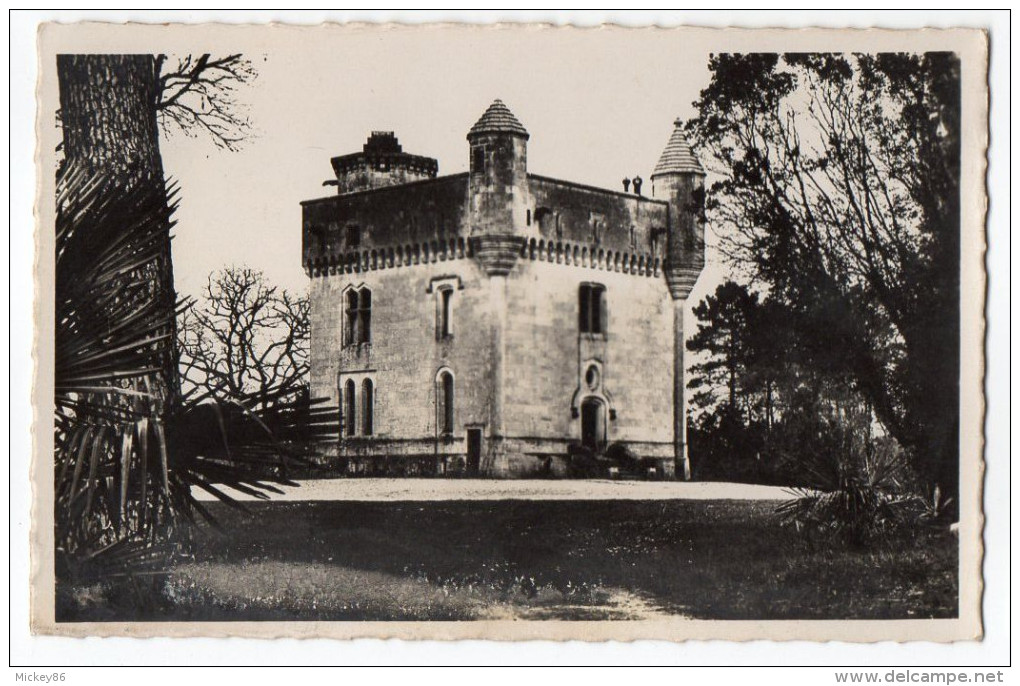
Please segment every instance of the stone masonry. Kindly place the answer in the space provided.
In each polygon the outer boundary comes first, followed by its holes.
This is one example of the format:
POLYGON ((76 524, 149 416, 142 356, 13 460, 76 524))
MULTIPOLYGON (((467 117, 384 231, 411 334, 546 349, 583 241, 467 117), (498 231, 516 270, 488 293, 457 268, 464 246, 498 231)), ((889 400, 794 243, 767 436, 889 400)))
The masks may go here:
POLYGON ((641 195, 641 179, 625 180, 624 191, 607 190, 528 173, 527 131, 502 102, 496 99, 467 134, 470 172, 439 177, 435 159, 404 153, 392 132, 373 132, 362 151, 332 159, 338 194, 303 203, 303 264, 311 280, 311 396, 329 398, 341 408, 341 434, 325 451, 340 469, 379 471, 402 461, 430 474, 465 473, 508 477, 567 472, 567 457, 581 446, 591 455, 625 448, 660 475, 688 478, 683 401, 683 306, 704 264, 703 171, 677 124, 651 177, 652 197, 641 195))

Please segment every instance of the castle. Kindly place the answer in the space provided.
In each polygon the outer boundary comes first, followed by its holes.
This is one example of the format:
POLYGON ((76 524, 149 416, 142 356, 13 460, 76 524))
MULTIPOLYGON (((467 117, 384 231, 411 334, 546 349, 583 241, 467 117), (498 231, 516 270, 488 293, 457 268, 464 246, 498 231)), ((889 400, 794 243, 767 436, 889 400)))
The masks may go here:
POLYGON ((341 407, 340 436, 329 455, 344 472, 454 474, 513 477, 570 473, 570 455, 629 454, 647 474, 688 479, 684 416, 683 305, 704 265, 703 170, 677 123, 650 178, 651 196, 642 195, 642 179, 624 180, 623 191, 608 190, 528 173, 528 131, 502 102, 496 99, 467 133, 469 172, 439 177, 436 159, 405 153, 392 132, 373 132, 361 152, 332 158, 337 194, 303 202, 303 265, 310 278, 311 395, 331 398, 341 407))

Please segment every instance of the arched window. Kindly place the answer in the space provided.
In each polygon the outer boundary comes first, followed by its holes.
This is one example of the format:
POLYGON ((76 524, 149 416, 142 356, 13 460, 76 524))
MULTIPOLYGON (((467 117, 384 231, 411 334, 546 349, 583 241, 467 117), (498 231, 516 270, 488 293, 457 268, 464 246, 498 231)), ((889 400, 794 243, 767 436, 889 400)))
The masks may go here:
POLYGON ((343 343, 346 346, 371 342, 371 318, 372 296, 370 289, 364 287, 359 290, 351 289, 346 291, 345 296, 343 343))
POLYGON ((358 320, 358 293, 352 289, 347 292, 345 297, 346 303, 345 311, 344 346, 350 346, 357 342, 358 320))
POLYGON ((605 301, 605 287, 600 284, 581 284, 579 288, 579 330, 583 333, 602 334, 606 333, 606 325, 607 315, 605 301))
POLYGON ((372 292, 367 288, 363 288, 360 292, 359 323, 359 332, 358 343, 367 343, 371 342, 371 322, 372 292))
POLYGON ((373 434, 374 424, 374 388, 372 380, 365 378, 362 384, 362 435, 369 436, 373 434))
POLYGON ((448 371, 443 371, 439 376, 437 380, 436 396, 437 398, 437 420, 439 424, 440 433, 444 435, 451 435, 454 430, 454 382, 453 375, 448 371))
POLYGON ((355 383, 352 379, 348 379, 345 384, 344 389, 344 399, 343 403, 344 411, 344 422, 343 427, 345 436, 351 436, 355 435, 356 429, 356 388, 355 383))

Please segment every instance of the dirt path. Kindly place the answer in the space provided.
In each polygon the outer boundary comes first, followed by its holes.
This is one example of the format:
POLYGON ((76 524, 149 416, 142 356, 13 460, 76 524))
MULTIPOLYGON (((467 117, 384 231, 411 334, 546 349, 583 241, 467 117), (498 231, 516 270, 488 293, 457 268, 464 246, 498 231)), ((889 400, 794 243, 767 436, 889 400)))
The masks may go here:
MULTIPOLYGON (((400 502, 516 499, 521 500, 783 500, 791 497, 790 491, 782 487, 718 482, 674 482, 583 480, 520 480, 359 478, 310 480, 299 482, 299 487, 285 487, 283 495, 273 495, 273 501, 305 501, 400 502)), ((231 495, 240 500, 253 500, 248 496, 225 488, 231 495)), ((213 499, 207 493, 196 492, 198 499, 213 499)))

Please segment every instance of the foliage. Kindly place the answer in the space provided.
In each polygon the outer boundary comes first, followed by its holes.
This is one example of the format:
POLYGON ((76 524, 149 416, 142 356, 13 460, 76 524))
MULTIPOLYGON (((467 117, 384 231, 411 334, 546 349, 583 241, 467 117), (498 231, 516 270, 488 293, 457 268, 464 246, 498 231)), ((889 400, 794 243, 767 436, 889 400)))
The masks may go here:
POLYGON ((693 475, 700 479, 718 479, 789 485, 804 485, 806 477, 800 463, 804 456, 837 448, 842 432, 850 430, 872 436, 873 413, 852 379, 822 351, 817 350, 794 325, 789 306, 733 282, 726 282, 693 309, 700 325, 686 346, 697 355, 688 386, 695 390, 690 435, 693 475))
POLYGON ((837 449, 811 455, 803 464, 808 477, 808 488, 797 490, 797 497, 781 505, 777 510, 783 522, 794 527, 809 538, 842 540, 854 545, 865 545, 886 539, 917 521, 919 500, 912 492, 909 465, 902 451, 890 448, 891 444, 885 444, 886 449, 877 449, 872 445, 859 445, 851 432, 844 432, 842 444, 837 449))
POLYGON ((57 559, 92 560, 103 551, 109 559, 146 559, 145 547, 128 545, 142 531, 168 526, 169 508, 166 453, 157 448, 166 439, 161 425, 151 422, 161 408, 163 388, 156 384, 172 329, 165 302, 154 296, 150 277, 161 259, 172 206, 162 185, 140 183, 127 186, 115 179, 98 175, 71 160, 60 167, 57 188, 54 387, 56 470, 55 495, 57 559))
POLYGON ((692 310, 700 321, 698 331, 686 341, 686 346, 689 351, 704 354, 699 362, 691 367, 692 380, 687 385, 695 392, 691 401, 692 408, 705 409, 715 407, 720 400, 719 391, 723 388, 727 403, 732 409, 737 407, 738 381, 745 380, 748 364, 753 355, 754 342, 751 338, 751 321, 755 308, 758 304, 758 297, 746 288, 732 281, 728 281, 717 288, 714 294, 708 296, 692 310))
MULTIPOLYGON (((173 206, 164 190, 150 184, 124 185, 67 165, 60 175, 56 231, 55 424, 55 498, 58 574, 78 580, 159 567, 187 541, 182 523, 206 512, 192 494, 193 486, 229 499, 222 486, 255 495, 274 489, 267 481, 286 481, 287 459, 301 459, 300 446, 318 434, 335 432, 336 412, 306 401, 276 402, 271 412, 257 407, 254 397, 241 392, 216 404, 195 401, 166 405, 150 381, 166 350, 161 344, 170 339, 175 311, 150 294, 149 267, 162 257, 162 242, 173 206)), ((271 390, 274 401, 293 389, 271 390)))
POLYGON ((957 488, 959 273, 959 58, 949 53, 861 55, 817 54, 720 54, 710 59, 711 81, 696 103, 699 115, 687 127, 711 174, 706 211, 727 256, 769 289, 770 297, 786 305, 802 342, 849 378, 889 432, 912 453, 920 471, 952 496, 957 488))
POLYGON ((335 433, 336 412, 303 398, 274 404, 270 411, 256 406, 252 397, 242 394, 216 403, 182 402, 175 392, 174 333, 176 315, 169 247, 176 191, 165 186, 155 138, 156 104, 150 97, 155 62, 144 63, 145 56, 98 56, 58 59, 65 155, 57 171, 55 270, 54 371, 54 488, 55 552, 58 586, 157 571, 187 548, 190 521, 209 513, 193 494, 194 487, 231 501, 223 486, 256 496, 273 490, 272 482, 286 482, 286 461, 301 458, 300 445, 323 432, 335 433), (90 144, 88 123, 98 107, 104 108, 110 133, 102 156, 90 144), (133 153, 143 148, 155 153, 141 157, 133 153), (152 109, 142 113, 134 106, 141 102, 152 109), (144 114, 152 129, 136 120, 144 114))
POLYGON ((298 391, 307 385, 309 325, 307 297, 297 297, 268 283, 261 272, 247 268, 229 267, 209 276, 202 301, 190 303, 180 314, 177 328, 185 395, 201 398, 227 398, 245 395, 276 394, 298 391))

